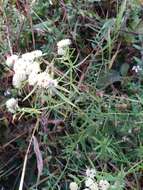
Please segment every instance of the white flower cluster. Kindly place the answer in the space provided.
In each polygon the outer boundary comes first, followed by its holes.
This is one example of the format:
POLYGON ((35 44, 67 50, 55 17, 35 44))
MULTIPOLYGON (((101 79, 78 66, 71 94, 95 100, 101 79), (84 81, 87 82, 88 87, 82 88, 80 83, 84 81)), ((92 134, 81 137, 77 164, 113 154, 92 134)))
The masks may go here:
POLYGON ((57 43, 57 51, 58 55, 64 55, 66 52, 66 48, 68 48, 71 44, 71 40, 69 39, 64 39, 60 41, 57 43))
MULTIPOLYGON (((40 73, 36 75, 35 76, 36 77, 32 79, 34 80, 31 80, 29 76, 29 83, 31 85, 33 85, 32 82, 38 84, 36 85, 40 88, 46 88, 44 89, 49 88, 56 88, 58 83, 57 84, 57 80, 53 79, 49 74, 47 71, 45 71, 40 73)), ((34 77, 34 74, 33 76, 30 77, 33 77, 34 77)))
POLYGON ((19 107, 18 104, 18 100, 14 98, 12 98, 8 100, 7 99, 6 106, 9 112, 14 113, 16 112, 19 107))
POLYGON ((15 88, 20 88, 23 82, 27 80, 28 80, 29 85, 33 86, 36 85, 40 88, 45 88, 56 87, 57 85, 57 81, 52 78, 48 73, 47 71, 42 72, 40 68, 39 62, 36 61, 36 57, 37 58, 42 56, 42 51, 38 50, 37 50, 23 54, 19 57, 16 55, 12 55, 6 59, 6 64, 14 70, 14 74, 12 83, 15 88))
MULTIPOLYGON (((109 182, 106 180, 101 180, 98 182, 94 179, 96 175, 96 170, 94 169, 89 169, 89 167, 86 171, 85 187, 83 190, 108 190, 110 186, 109 182)), ((78 190, 79 188, 77 183, 75 182, 71 182, 69 186, 70 190, 78 190)))

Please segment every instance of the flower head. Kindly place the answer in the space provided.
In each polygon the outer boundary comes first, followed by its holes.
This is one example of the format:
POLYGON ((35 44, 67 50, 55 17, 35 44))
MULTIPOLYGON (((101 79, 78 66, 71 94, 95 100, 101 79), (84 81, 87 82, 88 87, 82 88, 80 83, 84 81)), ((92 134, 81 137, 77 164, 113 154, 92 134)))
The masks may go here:
POLYGON ((58 55, 64 55, 66 52, 66 48, 68 48, 71 44, 71 40, 69 39, 64 39, 60 41, 57 43, 57 51, 58 55))
POLYGON ((35 50, 31 52, 30 51, 31 56, 35 58, 41 57, 42 55, 42 51, 40 50, 35 50))
MULTIPOLYGON (((49 88, 53 88, 57 87, 58 84, 57 80, 53 79, 49 74, 47 71, 42 72, 40 68, 40 64, 35 59, 42 56, 42 51, 40 50, 37 50, 33 51, 22 54, 20 58, 17 57, 19 56, 13 55, 8 58, 7 59, 7 65, 9 65, 13 67, 13 69, 14 73, 12 82, 14 87, 19 88, 21 87, 22 82, 28 80, 29 85, 33 85, 31 86, 37 85, 37 87, 42 88, 48 89, 49 88)), ((64 45, 64 43, 59 43, 60 48, 61 47, 65 46, 65 45, 70 43, 69 40, 66 40, 66 44, 64 45)))
MULTIPOLYGON (((17 59, 17 60, 13 66, 13 69, 15 73, 19 72, 20 71, 26 72, 25 71, 27 63, 27 61, 21 58, 17 59)), ((29 63, 29 62, 28 61, 28 63, 29 63)))
POLYGON ((66 47, 70 45, 71 45, 71 40, 69 39, 64 39, 62 40, 57 43, 57 47, 60 48, 66 47))
POLYGON ((66 49, 64 48, 58 48, 57 52, 59 56, 60 55, 65 55, 66 51, 66 49))
POLYGON ((30 73, 33 72, 37 73, 40 72, 40 66, 38 62, 31 60, 21 58, 19 59, 18 59, 14 65, 13 69, 15 72, 16 73, 21 72, 21 71, 25 72, 26 75, 32 74, 30 73))
POLYGON ((37 77, 37 83, 38 87, 47 89, 50 88, 55 87, 53 88, 57 87, 57 80, 52 79, 50 75, 45 71, 43 72, 38 74, 37 77))
POLYGON ((90 190, 99 190, 97 182, 95 182, 90 186, 90 190))
POLYGON ((40 50, 36 50, 22 54, 22 58, 28 60, 34 60, 34 59, 42 56, 42 51, 40 50))
POLYGON ((9 112, 14 113, 17 111, 18 107, 18 100, 14 98, 12 98, 8 100, 7 99, 6 106, 9 112))
POLYGON ((27 64, 27 67, 25 69, 26 75, 28 75, 28 76, 32 73, 36 73, 40 72, 40 66, 38 62, 35 61, 30 64, 27 64))
POLYGON ((85 186, 91 190, 98 190, 98 186, 97 182, 92 179, 89 177, 85 180, 85 186))
POLYGON ((39 50, 34 50, 36 51, 29 52, 24 54, 19 58, 16 60, 13 66, 13 69, 15 73, 13 77, 13 86, 17 87, 15 88, 20 88, 23 81, 27 80, 27 78, 30 83, 30 85, 34 85, 36 82, 36 77, 35 80, 33 77, 41 71, 40 66, 38 62, 34 60, 36 58, 42 56, 42 52, 39 50), (32 81, 33 78, 34 80, 32 81))
POLYGON ((71 182, 69 186, 70 190, 78 190, 78 184, 75 182, 71 182))
POLYGON ((94 178, 96 175, 96 170, 93 168, 89 169, 91 168, 87 168, 86 171, 86 176, 90 178, 94 179, 94 178))
POLYGON ((26 80, 26 73, 22 71, 21 72, 20 71, 16 73, 15 73, 12 80, 12 83, 14 87, 19 88, 21 87, 22 82, 26 80))
POLYGON ((99 189, 102 190, 108 190, 110 186, 109 182, 106 180, 100 180, 99 183, 99 189))
POLYGON ((7 57, 6 61, 6 65, 11 68, 12 68, 15 62, 17 61, 18 57, 18 56, 14 54, 12 55, 7 57))
POLYGON ((29 75, 28 80, 28 82, 30 86, 32 86, 36 85, 37 81, 37 75, 38 77, 37 73, 33 72, 29 75))

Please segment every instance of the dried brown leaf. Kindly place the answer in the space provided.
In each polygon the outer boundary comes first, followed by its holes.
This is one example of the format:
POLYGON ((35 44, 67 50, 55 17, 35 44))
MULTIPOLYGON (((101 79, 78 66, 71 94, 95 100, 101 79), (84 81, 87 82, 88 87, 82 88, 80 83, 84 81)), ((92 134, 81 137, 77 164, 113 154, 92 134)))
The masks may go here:
POLYGON ((34 151, 36 155, 37 162, 38 176, 37 181, 38 181, 42 173, 43 169, 43 162, 42 155, 40 150, 38 141, 36 137, 34 135, 33 138, 34 151))

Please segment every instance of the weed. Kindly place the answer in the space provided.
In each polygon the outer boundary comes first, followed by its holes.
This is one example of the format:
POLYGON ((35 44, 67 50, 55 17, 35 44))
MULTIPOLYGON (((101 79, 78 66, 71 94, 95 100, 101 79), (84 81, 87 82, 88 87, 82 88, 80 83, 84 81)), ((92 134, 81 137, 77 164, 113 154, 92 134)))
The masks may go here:
POLYGON ((129 190, 142 189, 143 185, 142 180, 142 164, 143 146, 142 141, 143 131, 142 126, 143 122, 142 115, 143 94, 142 85, 143 81, 142 64, 143 59, 142 16, 142 2, 136 0, 98 1, 94 0, 82 1, 59 1, 53 0, 19 1, 0 1, 0 23, 1 27, 0 36, 0 86, 0 154, 0 188, 10 190, 21 189, 49 189, 58 190, 63 189, 68 190, 73 187, 81 189, 86 188, 91 189, 91 180, 95 189, 129 190), (93 168, 96 172, 95 176, 87 178, 86 174, 87 168, 93 168), (40 56, 31 58, 35 49, 40 51, 40 56))

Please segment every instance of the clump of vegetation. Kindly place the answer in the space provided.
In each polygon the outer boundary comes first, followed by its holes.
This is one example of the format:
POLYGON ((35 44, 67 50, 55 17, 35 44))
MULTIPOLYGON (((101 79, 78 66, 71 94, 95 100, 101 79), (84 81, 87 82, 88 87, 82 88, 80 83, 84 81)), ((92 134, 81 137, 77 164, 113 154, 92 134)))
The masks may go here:
POLYGON ((142 105, 143 91, 143 27, 142 8, 143 2, 139 0, 99 0, 74 1, 68 0, 50 0, 24 1, 19 0, 15 1, 0 1, 0 21, 1 27, 0 44, 0 105, 0 188, 5 190, 26 189, 81 190, 138 190, 143 188, 142 170, 143 144, 142 145, 143 131, 142 127, 143 119, 142 105))

